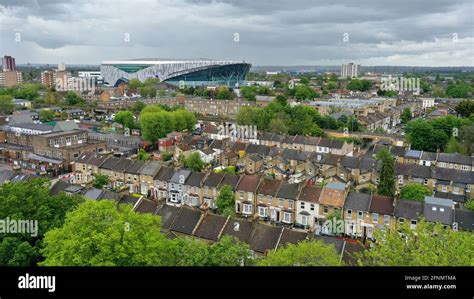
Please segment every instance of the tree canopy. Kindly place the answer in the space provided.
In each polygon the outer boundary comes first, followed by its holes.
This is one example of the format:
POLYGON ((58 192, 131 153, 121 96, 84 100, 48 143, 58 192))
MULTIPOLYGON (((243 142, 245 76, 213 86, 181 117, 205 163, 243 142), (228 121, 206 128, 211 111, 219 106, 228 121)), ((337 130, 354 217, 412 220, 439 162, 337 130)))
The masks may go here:
POLYGON ((184 165, 187 169, 200 172, 204 166, 204 162, 198 152, 195 152, 191 154, 188 157, 184 159, 184 165))
POLYGON ((223 215, 228 216, 230 215, 234 215, 235 211, 235 202, 233 193, 232 188, 230 185, 224 185, 220 190, 216 200, 216 204, 219 212, 223 215))
POLYGON ((400 195, 400 199, 403 199, 417 201, 423 201, 425 196, 428 196, 432 194, 431 190, 421 184, 417 183, 409 183, 401 188, 400 195))
POLYGON ((375 235, 376 240, 384 240, 374 243, 370 249, 357 254, 359 265, 368 266, 474 266, 474 235, 470 232, 455 231, 450 228, 444 229, 441 224, 429 223, 422 219, 417 225, 415 229, 411 229, 408 222, 398 226, 398 230, 376 230, 375 235))
POLYGON ((36 233, 21 233, 0 234, 0 265, 21 266, 30 266, 34 265, 41 260, 40 250, 42 241, 45 233, 54 228, 60 227, 63 224, 66 213, 74 209, 83 199, 79 197, 73 197, 65 195, 64 193, 54 196, 50 194, 49 183, 44 180, 39 179, 35 179, 31 181, 11 183, 7 183, 0 187, 0 219, 25 220, 37 221, 38 229, 36 233))
POLYGON ((382 165, 381 167, 380 178, 379 182, 377 186, 377 193, 384 196, 388 196, 393 197, 395 194, 395 178, 394 159, 392 155, 386 149, 382 149, 377 155, 377 159, 381 161, 382 165))
POLYGON ((150 214, 142 214, 132 211, 132 205, 116 205, 115 201, 104 200, 100 201, 87 201, 83 203, 75 210, 69 213, 63 226, 52 230, 45 234, 44 247, 41 252, 46 258, 40 265, 49 266, 142 266, 147 265, 160 266, 173 264, 173 256, 170 252, 169 240, 160 232, 161 218, 150 214))
POLYGON ((271 252, 265 257, 257 261, 258 266, 337 266, 341 265, 341 260, 333 244, 326 244, 319 240, 314 241, 303 241, 296 244, 290 244, 273 252, 271 252))

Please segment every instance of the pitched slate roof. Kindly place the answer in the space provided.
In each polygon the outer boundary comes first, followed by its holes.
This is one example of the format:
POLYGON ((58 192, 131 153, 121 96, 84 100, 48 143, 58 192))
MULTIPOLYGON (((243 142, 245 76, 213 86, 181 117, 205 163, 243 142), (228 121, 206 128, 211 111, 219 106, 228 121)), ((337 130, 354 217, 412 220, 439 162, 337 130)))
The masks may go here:
POLYGON ((111 191, 112 190, 104 190, 104 191, 101 195, 99 199, 100 200, 112 200, 119 201, 122 197, 123 195, 119 193, 111 191))
POLYGON ((422 215, 423 217, 423 202, 418 201, 406 200, 400 199, 402 200, 399 200, 396 206, 394 211, 394 215, 399 218, 410 219, 418 220, 422 215))
POLYGON ((281 184, 281 185, 276 195, 278 198, 282 198, 295 200, 298 199, 300 191, 301 191, 301 184, 291 184, 285 181, 281 184))
POLYGON ((424 211, 423 213, 427 221, 436 222, 449 225, 453 224, 452 218, 453 220, 453 211, 452 209, 453 205, 453 201, 448 199, 437 198, 429 196, 425 196, 424 203, 424 211), (445 211, 441 211, 442 208, 445 211))
POLYGON ((247 244, 250 235, 252 231, 252 222, 250 221, 239 219, 231 218, 227 223, 224 229, 223 234, 223 235, 227 235, 235 237, 241 241, 242 242, 246 242, 247 244))
POLYGON ((255 223, 253 229, 249 238, 250 249, 256 252, 264 253, 270 250, 274 250, 276 247, 280 238, 282 232, 282 228, 268 225, 260 223, 255 223))
POLYGON ((126 169, 125 170, 126 173, 135 174, 139 174, 141 169, 145 166, 145 163, 143 161, 135 160, 136 161, 132 161, 128 164, 126 169))
POLYGON ((229 174, 226 173, 224 176, 224 177, 220 184, 222 186, 226 185, 230 185, 232 188, 232 190, 236 190, 235 189, 239 181, 240 177, 241 176, 229 174))
POLYGON ((93 200, 99 200, 101 196, 104 191, 104 190, 96 188, 91 188, 85 192, 84 197, 93 200))
POLYGON ((305 232, 297 231, 285 228, 284 227, 280 240, 278 244, 278 248, 280 248, 285 246, 289 244, 296 244, 302 241, 307 239, 308 234, 305 232))
POLYGON ((224 227, 226 223, 227 217, 219 215, 208 213, 202 220, 195 232, 195 236, 198 237, 214 241, 218 241, 219 234, 224 227))
POLYGON ((356 192, 349 192, 344 204, 344 209, 350 209, 356 211, 369 211, 369 208, 372 196, 371 194, 368 194, 356 192))
POLYGON ((438 156, 437 161, 440 162, 468 165, 472 166, 472 157, 464 155, 457 153, 439 153, 438 156))
POLYGON ((385 215, 393 215, 394 211, 394 198, 392 197, 377 195, 373 195, 371 201, 369 208, 369 212, 382 214, 385 215))
POLYGON ((200 187, 205 177, 205 173, 198 172, 192 171, 185 183, 186 185, 194 187, 200 187))
POLYGON ((256 191, 259 184, 259 177, 255 176, 247 175, 243 175, 240 180, 237 186, 236 190, 240 191, 249 192, 254 192, 256 191))
POLYGON ((454 222, 458 223, 458 228, 462 230, 474 231, 474 211, 458 209, 454 209, 454 222))
POLYGON ((178 169, 173 175, 169 181, 170 182, 175 183, 184 184, 191 173, 191 171, 186 169, 178 169))
POLYGON ((161 164, 158 162, 148 162, 146 163, 145 163, 144 167, 139 170, 140 174, 150 176, 153 178, 157 175, 161 167, 161 164))
POLYGON ((139 198, 140 197, 136 197, 129 195, 124 195, 119 201, 118 203, 121 204, 131 204, 133 206, 138 202, 139 198))
POLYGON ((165 204, 155 212, 156 215, 161 216, 161 225, 163 229, 170 229, 176 217, 177 217, 181 210, 179 207, 168 205, 165 204))
POLYGON ((275 196, 280 186, 282 181, 268 178, 264 178, 260 184, 258 188, 256 193, 259 194, 275 196))
POLYGON ((162 167, 159 171, 156 177, 156 179, 160 181, 164 181, 168 182, 171 179, 175 172, 173 168, 167 167, 162 167))
POLYGON ((315 203, 319 203, 319 199, 322 189, 322 188, 316 186, 306 185, 302 187, 302 189, 300 194, 298 200, 308 202, 315 203))
POLYGON ((142 199, 140 203, 135 207, 135 211, 141 213, 147 213, 154 214, 157 208, 157 202, 146 199, 142 199))
POLYGON ((57 195, 61 192, 62 192, 72 184, 70 184, 64 181, 60 180, 59 180, 51 187, 50 192, 53 195, 57 195))
POLYGON ((219 187, 220 184, 224 177, 224 174, 220 173, 213 173, 211 172, 206 178, 203 183, 203 186, 206 186, 215 188, 219 187))
POLYGON ((201 212, 198 210, 182 206, 181 211, 174 221, 170 229, 177 232, 189 235, 191 235, 198 222, 201 217, 201 212))

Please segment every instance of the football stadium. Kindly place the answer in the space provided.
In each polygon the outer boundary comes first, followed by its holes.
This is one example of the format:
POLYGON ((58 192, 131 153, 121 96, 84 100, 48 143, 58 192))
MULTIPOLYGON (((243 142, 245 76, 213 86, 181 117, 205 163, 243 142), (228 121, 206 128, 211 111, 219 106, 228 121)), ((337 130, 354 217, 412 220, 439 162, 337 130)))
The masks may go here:
POLYGON ((205 59, 181 59, 177 60, 169 59, 130 59, 132 60, 110 61, 104 61, 101 65, 101 75, 106 83, 110 85, 116 86, 122 82, 127 82, 132 79, 136 78, 143 82, 148 78, 158 78, 162 81, 177 86, 213 86, 226 85, 230 87, 240 86, 245 84, 245 78, 252 65, 246 62, 228 61, 221 61, 205 59))

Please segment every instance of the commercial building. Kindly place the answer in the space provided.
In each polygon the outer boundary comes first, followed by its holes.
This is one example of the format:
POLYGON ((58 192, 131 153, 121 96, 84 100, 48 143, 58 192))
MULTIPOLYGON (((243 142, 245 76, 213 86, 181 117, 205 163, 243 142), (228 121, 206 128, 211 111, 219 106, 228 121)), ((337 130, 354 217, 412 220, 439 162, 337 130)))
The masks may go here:
POLYGON ((359 64, 350 63, 348 64, 342 64, 341 69, 341 77, 347 77, 352 78, 357 77, 360 75, 360 71, 361 65, 359 64))
POLYGON ((219 61, 204 59, 189 60, 149 59, 131 59, 133 60, 113 61, 104 61, 101 66, 101 74, 105 83, 112 85, 117 86, 122 82, 127 82, 132 79, 138 79, 142 82, 148 78, 158 78, 163 81, 176 86, 213 86, 226 85, 231 87, 244 85, 246 75, 250 69, 251 64, 243 62, 229 61, 219 61))
POLYGON ((22 73, 18 71, 7 70, 3 72, 0 72, 0 87, 12 87, 22 83, 22 73))

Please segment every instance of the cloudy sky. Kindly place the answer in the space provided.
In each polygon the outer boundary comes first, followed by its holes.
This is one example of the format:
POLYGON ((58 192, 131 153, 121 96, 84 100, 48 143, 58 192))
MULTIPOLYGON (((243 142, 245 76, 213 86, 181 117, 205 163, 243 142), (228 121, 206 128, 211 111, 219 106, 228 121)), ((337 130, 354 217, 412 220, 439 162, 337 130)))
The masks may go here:
POLYGON ((0 0, 0 54, 14 55, 18 63, 53 63, 98 64, 102 61, 132 58, 201 58, 244 60, 255 65, 335 65, 351 61, 367 65, 454 66, 474 66, 474 0, 399 0, 395 1, 363 0, 318 1, 314 0, 237 0, 233 1, 165 0, 66 0, 0 0))

